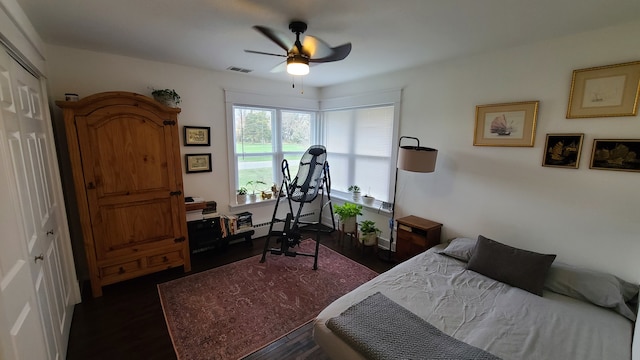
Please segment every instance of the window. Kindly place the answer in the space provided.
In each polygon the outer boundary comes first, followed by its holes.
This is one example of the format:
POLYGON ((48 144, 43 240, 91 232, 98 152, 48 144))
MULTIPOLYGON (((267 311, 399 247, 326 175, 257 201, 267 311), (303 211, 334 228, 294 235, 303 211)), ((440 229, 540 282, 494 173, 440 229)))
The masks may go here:
POLYGON ((332 192, 347 194, 349 185, 358 185, 363 193, 368 193, 378 200, 390 202, 393 196, 393 177, 395 173, 395 160, 397 152, 397 145, 401 91, 396 89, 389 91, 348 97, 323 100, 320 105, 322 117, 322 143, 326 146, 331 173, 332 192))
POLYGON ((323 136, 325 140, 331 170, 332 189, 346 192, 349 186, 355 184, 361 187, 361 192, 369 194, 382 201, 389 201, 390 192, 391 162, 393 145, 394 109, 393 105, 380 106, 330 111, 323 112, 323 136))
POLYGON ((247 187, 250 192, 268 189, 274 183, 279 184, 282 180, 282 160, 287 158, 290 173, 294 176, 297 172, 301 156, 309 147, 313 143, 312 138, 314 133, 312 130, 315 126, 315 112, 288 110, 276 108, 241 106, 233 105, 233 126, 235 150, 234 156, 237 171, 236 182, 236 188, 247 187), (255 185, 257 181, 266 183, 255 185))
POLYGON ((272 183, 282 184, 282 160, 287 159, 291 176, 296 176, 301 155, 313 144, 323 144, 327 148, 332 184, 332 194, 346 196, 349 185, 358 184, 363 191, 382 201, 389 201, 392 197, 392 177, 395 171, 400 95, 400 89, 374 94, 366 94, 353 97, 329 99, 321 101, 306 99, 250 94, 226 91, 227 115, 232 122, 228 130, 231 155, 229 159, 231 193, 233 198, 238 187, 247 187, 251 194, 254 189, 246 183, 258 181, 266 182, 254 188, 256 192, 269 188, 272 183))

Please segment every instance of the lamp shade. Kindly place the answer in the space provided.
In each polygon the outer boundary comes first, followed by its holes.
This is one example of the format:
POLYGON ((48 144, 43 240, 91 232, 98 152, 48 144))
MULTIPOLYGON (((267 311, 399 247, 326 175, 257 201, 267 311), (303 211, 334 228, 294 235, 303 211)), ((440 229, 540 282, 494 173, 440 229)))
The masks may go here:
POLYGON ((416 146, 400 146, 397 161, 397 168, 402 170, 415 172, 426 173, 433 172, 435 169, 436 161, 438 150, 431 148, 416 146))

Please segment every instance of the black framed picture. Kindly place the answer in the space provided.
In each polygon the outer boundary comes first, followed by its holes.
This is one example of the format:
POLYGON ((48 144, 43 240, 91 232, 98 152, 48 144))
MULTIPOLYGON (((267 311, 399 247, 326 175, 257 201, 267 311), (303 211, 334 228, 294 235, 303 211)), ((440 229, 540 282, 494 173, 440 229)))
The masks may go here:
POLYGON ((184 126, 184 146, 210 146, 210 127, 184 126))
POLYGON ((212 172, 211 159, 211 153, 205 153, 203 154, 185 154, 186 173, 208 172, 212 172))
POLYGON ((621 171, 640 172, 640 139, 595 139, 593 146, 590 164, 590 169, 614 170, 621 171))
POLYGON ((544 154, 542 166, 578 169, 584 136, 584 134, 579 134, 547 134, 544 150, 544 154))

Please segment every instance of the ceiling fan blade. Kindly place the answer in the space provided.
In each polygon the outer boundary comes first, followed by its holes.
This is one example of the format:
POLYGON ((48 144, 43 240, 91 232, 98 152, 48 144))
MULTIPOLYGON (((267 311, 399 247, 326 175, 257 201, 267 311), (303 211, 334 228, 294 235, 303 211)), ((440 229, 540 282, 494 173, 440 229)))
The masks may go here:
POLYGON ((276 56, 283 57, 287 57, 287 55, 278 54, 265 52, 250 50, 245 50, 247 49, 243 50, 248 53, 251 53, 265 55, 276 56))
POLYGON ((253 26, 253 28, 261 33, 271 40, 283 49, 288 52, 294 45, 294 41, 290 39, 287 35, 281 32, 262 26, 253 26))
POLYGON ((304 51, 311 58, 324 58, 329 56, 333 54, 332 48, 325 42, 319 38, 308 35, 304 38, 302 45, 304 51))
POLYGON ((286 61, 284 61, 274 66, 270 71, 271 73, 275 73, 284 72, 286 69, 286 61))
POLYGON ((332 54, 326 57, 321 58, 311 59, 308 61, 318 63, 338 61, 344 59, 348 56, 351 51, 352 46, 350 42, 342 45, 332 48, 332 54))

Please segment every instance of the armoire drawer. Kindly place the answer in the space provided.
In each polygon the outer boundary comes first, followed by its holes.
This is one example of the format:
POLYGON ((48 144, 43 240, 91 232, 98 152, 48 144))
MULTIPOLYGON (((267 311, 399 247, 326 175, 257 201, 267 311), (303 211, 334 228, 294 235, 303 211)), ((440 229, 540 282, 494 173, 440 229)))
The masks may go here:
POLYGON ((182 250, 176 250, 161 254, 149 256, 147 258, 147 267, 166 266, 170 266, 176 264, 180 265, 180 264, 184 263, 184 258, 182 250))

